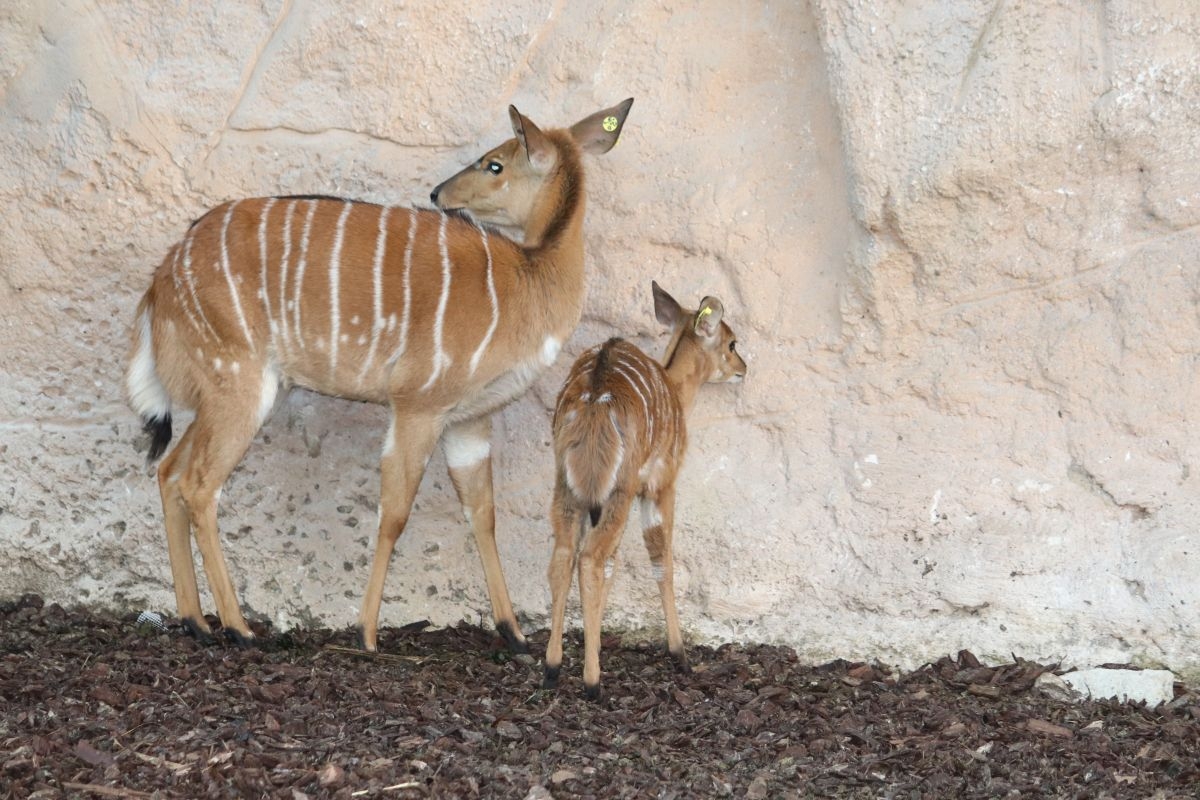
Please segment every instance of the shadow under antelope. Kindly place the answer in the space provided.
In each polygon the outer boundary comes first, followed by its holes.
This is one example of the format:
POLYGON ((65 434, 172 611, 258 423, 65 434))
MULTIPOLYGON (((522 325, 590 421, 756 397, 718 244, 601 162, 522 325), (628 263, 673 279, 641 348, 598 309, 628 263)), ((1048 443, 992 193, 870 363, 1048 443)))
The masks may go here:
POLYGON ((584 352, 575 362, 558 397, 553 422, 553 445, 556 461, 556 480, 551 511, 555 543, 548 574, 552 597, 552 623, 545 661, 543 688, 557 687, 562 661, 562 638, 566 600, 577 561, 584 629, 584 687, 589 700, 600 697, 600 624, 612 578, 612 558, 621 539, 633 499, 639 500, 644 540, 659 587, 667 626, 668 650, 682 670, 689 669, 674 602, 672 543, 676 480, 687 446, 685 419, 693 407, 697 389, 706 382, 741 381, 747 367, 736 351, 736 336, 724 321, 721 301, 709 295, 695 312, 684 308, 652 281, 656 318, 672 330, 661 365, 625 339, 613 338, 584 352))
POLYGON ((453 483, 478 544, 497 629, 515 652, 527 650, 510 602, 495 543, 490 414, 520 396, 557 355, 579 321, 583 300, 584 153, 602 154, 614 147, 632 103, 631 98, 564 129, 543 129, 509 106, 514 136, 438 186, 430 197, 438 209, 410 209, 312 196, 256 198, 226 203, 208 212, 170 249, 138 306, 126 379, 127 398, 153 436, 150 462, 170 444, 172 405, 194 408, 196 417, 157 469, 178 611, 187 629, 202 638, 212 633, 201 612, 190 538, 194 533, 222 625, 239 644, 253 642, 219 544, 216 498, 275 404, 279 390, 295 384, 326 394, 389 405, 392 419, 382 446, 380 520, 373 563, 358 622, 362 647, 376 650, 378 617, 389 563, 432 450, 441 440, 453 483))

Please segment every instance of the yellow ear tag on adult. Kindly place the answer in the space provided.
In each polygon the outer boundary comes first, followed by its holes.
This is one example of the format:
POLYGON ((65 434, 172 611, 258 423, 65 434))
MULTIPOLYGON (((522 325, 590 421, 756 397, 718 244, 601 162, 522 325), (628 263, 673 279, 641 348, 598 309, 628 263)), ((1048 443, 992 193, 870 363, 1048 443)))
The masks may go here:
POLYGON ((694 332, 698 332, 699 326, 702 320, 707 316, 713 313, 713 309, 707 306, 698 313, 694 323, 694 332))
POLYGON ((618 119, 614 116, 607 116, 603 121, 602 126, 605 131, 610 133, 616 130, 618 126, 618 119))

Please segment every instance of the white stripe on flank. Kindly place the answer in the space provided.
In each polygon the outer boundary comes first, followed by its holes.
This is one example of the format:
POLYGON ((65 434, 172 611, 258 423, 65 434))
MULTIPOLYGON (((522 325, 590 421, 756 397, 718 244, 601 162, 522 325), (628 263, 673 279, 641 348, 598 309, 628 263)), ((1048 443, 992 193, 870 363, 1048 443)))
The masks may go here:
POLYGON ((191 266, 191 253, 192 237, 190 231, 184 242, 184 277, 189 289, 191 299, 202 322, 215 340, 220 338, 209 321, 203 309, 196 292, 191 266))
POLYGON ((196 316, 183 291, 183 287, 179 275, 179 266, 182 248, 181 244, 177 244, 172 247, 171 254, 172 258, 171 275, 176 297, 194 329, 206 337, 207 335, 200 326, 199 320, 196 316))
POLYGON ((288 205, 286 212, 283 235, 283 249, 280 270, 279 313, 279 331, 282 345, 281 352, 290 353, 290 345, 288 339, 288 317, 286 305, 286 292, 289 260, 291 249, 291 233, 294 211, 297 201, 292 200, 288 205))
POLYGON ((293 304, 293 324, 295 336, 301 349, 306 349, 301 326, 301 308, 302 284, 307 262, 307 254, 313 218, 318 201, 310 200, 303 230, 299 260, 297 266, 296 283, 293 304))
POLYGON ((373 364, 378 345, 380 335, 385 326, 382 309, 382 269, 387 239, 387 220, 391 210, 391 206, 382 206, 380 213, 372 274, 373 296, 373 327, 368 352, 356 381, 361 385, 373 364))
POLYGON ((344 234, 345 222, 354 203, 346 201, 338 220, 333 246, 331 251, 329 269, 330 299, 330 374, 331 380, 336 376, 336 372, 340 335, 340 258, 344 234))
MULTIPOLYGON (((403 286, 403 306, 401 314, 400 329, 396 348, 386 362, 389 366, 395 363, 406 351, 409 326, 410 322, 411 296, 410 276, 414 245, 417 233, 418 215, 416 209, 409 209, 409 220, 408 235, 404 257, 403 286)), ((388 323, 388 330, 392 330, 394 315, 390 315, 388 323)))
POLYGON ((650 416, 649 406, 646 396, 639 386, 639 382, 634 380, 633 376, 625 369, 625 365, 611 360, 609 363, 612 370, 623 377, 639 397, 643 406, 645 416, 648 420, 650 416))
POLYGON ((482 244, 486 254, 486 267, 487 283, 492 313, 490 325, 483 339, 471 359, 469 368, 470 374, 474 373, 498 326, 499 316, 498 300, 495 289, 493 269, 493 260, 487 232, 482 226, 480 230, 482 244))
MULTIPOLYGON (((632 373, 645 390, 647 396, 652 396, 652 391, 649 384, 642 373, 640 365, 634 362, 620 358, 614 363, 614 367, 624 366, 628 366, 632 373)), ((646 402, 646 396, 643 396, 643 405, 646 406, 646 418, 648 425, 648 438, 652 444, 654 440, 654 417, 649 407, 646 402)), ((639 395, 643 394, 639 391, 639 395)))
POLYGON ((243 311, 238 291, 231 274, 227 243, 227 231, 233 212, 240 201, 233 201, 229 206, 224 219, 221 234, 221 266, 230 291, 234 309, 248 345, 254 349, 254 342, 243 311))
POLYGON ((420 391, 427 391, 452 361, 443 348, 443 332, 445 312, 448 302, 451 279, 451 267, 446 236, 448 215, 441 214, 438 244, 442 267, 442 281, 441 292, 434 322, 433 335, 433 344, 434 350, 431 375, 420 391))
POLYGON ((267 289, 267 229, 270 212, 276 201, 274 197, 266 201, 261 210, 258 235, 260 254, 260 293, 262 298, 269 329, 273 338, 275 330, 275 324, 271 314, 271 304, 267 289))

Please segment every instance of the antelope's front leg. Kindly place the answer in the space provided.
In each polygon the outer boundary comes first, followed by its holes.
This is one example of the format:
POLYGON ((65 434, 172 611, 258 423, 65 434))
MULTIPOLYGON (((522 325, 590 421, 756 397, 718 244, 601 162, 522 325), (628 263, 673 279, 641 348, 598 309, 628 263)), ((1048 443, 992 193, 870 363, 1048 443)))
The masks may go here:
POLYGON ((487 416, 448 427, 442 437, 449 474, 460 500, 465 515, 472 528, 483 565, 496 628, 514 653, 528 653, 528 646, 515 618, 500 561, 495 538, 495 517, 491 455, 490 450, 491 420, 487 416))
POLYGON ((379 529, 371 574, 359 618, 359 641, 363 649, 373 652, 377 649, 377 629, 383 591, 391 556, 397 540, 405 528, 414 499, 430 455, 440 432, 440 424, 436 417, 397 414, 393 409, 393 417, 383 447, 381 462, 381 484, 379 529))

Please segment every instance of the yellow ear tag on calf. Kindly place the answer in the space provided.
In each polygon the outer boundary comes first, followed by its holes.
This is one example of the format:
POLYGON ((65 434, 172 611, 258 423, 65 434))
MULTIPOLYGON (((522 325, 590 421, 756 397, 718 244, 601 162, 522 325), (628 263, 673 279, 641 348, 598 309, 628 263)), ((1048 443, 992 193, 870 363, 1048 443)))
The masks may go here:
POLYGON ((698 313, 694 323, 694 332, 698 332, 699 326, 702 320, 707 316, 713 313, 713 309, 707 306, 698 313))
POLYGON ((618 126, 618 119, 614 116, 608 116, 603 120, 602 127, 607 132, 612 132, 616 130, 618 126))

